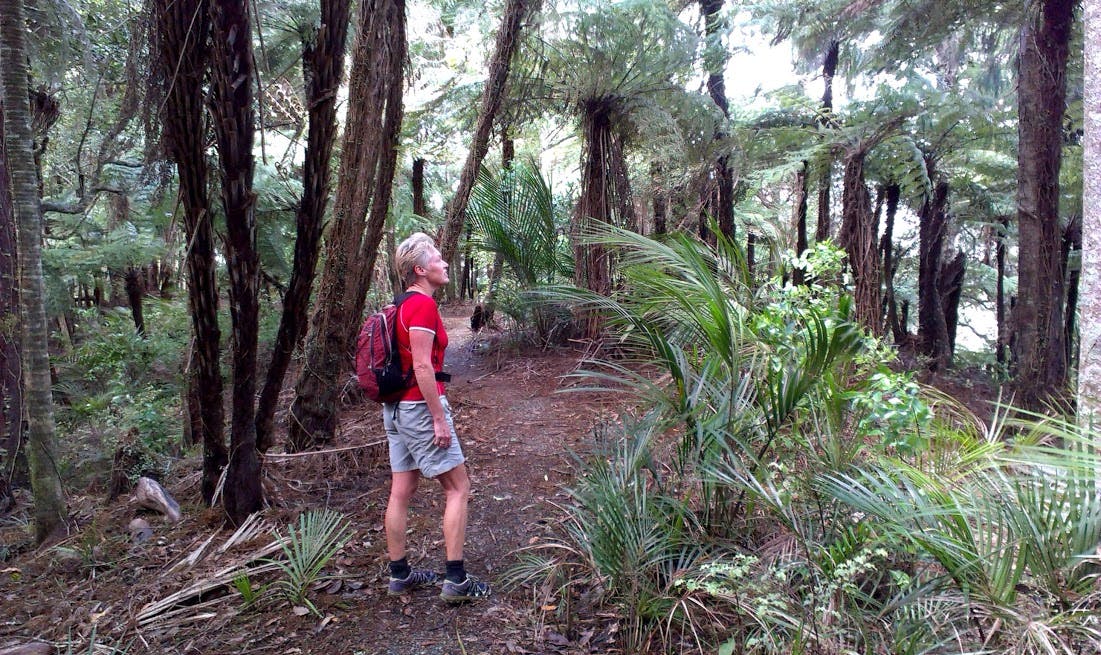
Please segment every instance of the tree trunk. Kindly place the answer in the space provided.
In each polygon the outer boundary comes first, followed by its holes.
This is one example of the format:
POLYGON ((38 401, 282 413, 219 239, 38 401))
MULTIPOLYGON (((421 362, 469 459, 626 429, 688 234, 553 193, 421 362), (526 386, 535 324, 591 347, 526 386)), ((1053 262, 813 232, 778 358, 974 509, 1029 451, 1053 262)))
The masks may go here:
POLYGON ((142 337, 146 336, 146 328, 144 319, 143 304, 144 288, 141 277, 137 268, 131 266, 126 269, 124 276, 126 293, 131 311, 132 319, 135 325, 135 332, 142 337))
POLYGON ((650 166, 652 195, 653 225, 652 234, 661 235, 666 233, 667 227, 668 203, 669 205, 668 193, 665 188, 665 182, 663 178, 663 169, 659 162, 653 161, 650 166))
POLYGON ((19 338, 21 331, 19 300, 17 237, 16 222, 11 194, 10 177, 4 140, 4 127, 3 94, 0 92, 0 447, 5 452, 0 460, 0 514, 7 510, 12 500, 8 480, 12 477, 22 444, 22 371, 19 338))
POLYGON ((946 370, 950 357, 949 338, 944 309, 942 302, 940 277, 942 256, 947 218, 947 202, 949 186, 946 180, 936 174, 931 161, 927 163, 931 178, 935 180, 933 193, 923 204, 919 217, 918 341, 920 352, 928 358, 930 370, 946 370))
POLYGON ((418 157, 413 160, 411 181, 412 187, 412 191, 413 213, 418 216, 427 217, 428 213, 424 190, 425 180, 425 159, 418 157))
POLYGON ((1068 364, 1077 360, 1077 356, 1074 352, 1075 338, 1077 330, 1077 311, 1079 300, 1079 290, 1082 271, 1081 267, 1082 241, 1082 218, 1078 216, 1073 216, 1068 223, 1063 234, 1061 258, 1066 281, 1066 295, 1064 329, 1064 339, 1066 360, 1068 364))
POLYGON ((963 281, 966 270, 966 257, 961 249, 953 259, 945 264, 940 271, 938 279, 940 302, 943 311, 946 334, 946 346, 943 358, 945 366, 951 366, 953 354, 955 349, 960 299, 962 294, 963 281))
POLYGON ((443 259, 449 262, 454 258, 465 221, 465 212, 478 172, 488 148, 488 143, 494 119, 501 104, 513 56, 519 44, 518 37, 523 23, 537 8, 539 0, 508 0, 503 18, 497 34, 494 51, 489 63, 489 74, 483 92, 476 125, 469 152, 460 176, 459 185, 454 196, 447 205, 445 222, 436 240, 443 259))
POLYGON ((220 339, 212 217, 208 192, 203 113, 204 91, 210 21, 206 0, 157 0, 160 78, 165 86, 163 125, 165 144, 170 158, 177 166, 187 248, 188 299, 194 337, 193 378, 189 383, 189 403, 196 405, 188 410, 192 439, 203 444, 203 471, 201 492, 205 502, 211 503, 222 471, 229 459, 224 440, 223 384, 219 361, 220 339))
POLYGON ((893 231, 900 195, 900 188, 898 184, 891 183, 886 186, 885 193, 885 223, 884 232, 880 245, 885 295, 884 305, 887 325, 896 344, 901 344, 905 341, 906 333, 905 326, 900 323, 893 281, 897 270, 897 262, 894 257, 893 231))
POLYGON ((255 129, 252 86, 254 70, 251 42, 251 23, 248 0, 214 0, 211 6, 213 52, 212 73, 212 103, 215 133, 221 167, 221 195, 226 227, 224 247, 230 283, 229 291, 232 337, 232 368, 233 382, 230 431, 230 457, 224 490, 224 507, 230 523, 238 527, 253 513, 262 509, 261 467, 257 447, 255 414, 259 271, 256 237, 253 146, 255 129))
MULTIPOLYGON (((704 67, 708 74, 707 85, 710 98, 721 111, 725 120, 729 118, 729 106, 725 91, 725 81, 724 76, 728 55, 723 43, 724 21, 721 15, 723 0, 699 0, 701 14, 704 18, 705 40, 703 59, 704 67)), ((721 154, 715 164, 715 172, 717 183, 717 196, 712 218, 716 221, 720 233, 732 240, 734 236, 734 186, 733 173, 729 154, 721 154)), ((712 138, 721 144, 727 137, 725 127, 720 127, 712 138)), ((724 149, 720 144, 720 150, 724 149)))
POLYGON ((274 413, 292 355, 307 330, 310 293, 316 272, 324 215, 330 192, 332 154, 337 135, 336 110, 338 90, 342 79, 350 10, 350 0, 321 0, 321 27, 314 42, 304 42, 303 61, 304 83, 308 109, 308 135, 303 170, 303 196, 296 214, 297 229, 292 273, 283 301, 283 309, 270 363, 257 408, 257 448, 264 453, 274 444, 274 413))
MULTIPOLYGON (((1078 425, 1095 430, 1101 422, 1101 116, 1091 109, 1084 112, 1085 127, 1083 185, 1083 231, 1079 314, 1081 318, 1080 324, 1077 397, 1078 425)), ((1084 107, 1091 108, 1101 107, 1101 4, 1090 2, 1085 4, 1085 72, 1084 107)))
POLYGON ((17 224, 19 263, 20 300, 23 322, 22 346, 25 412, 28 421, 27 454, 34 500, 35 537, 38 544, 64 528, 68 517, 59 471, 56 465, 55 427, 53 414, 41 245, 43 225, 38 184, 34 162, 28 89, 26 30, 22 0, 0 0, 0 58, 3 62, 0 83, 2 93, 4 142, 10 167, 12 203, 17 224))
MULTIPOLYGON (((808 187, 807 180, 807 162, 804 161, 796 176, 795 185, 795 215, 794 220, 796 228, 796 238, 795 251, 797 256, 801 257, 808 249, 807 228, 808 187)), ((797 266, 792 272, 793 284, 800 285, 805 283, 805 272, 803 268, 797 266)))
POLYGON ((998 216, 996 255, 996 305, 997 345, 996 360, 999 364, 1005 364, 1007 359, 1007 349, 1009 345, 1009 328, 1006 316, 1005 279, 1005 272, 1009 219, 1009 215, 998 216))
MULTIPOLYGON (((828 240, 831 235, 830 196, 832 180, 832 161, 827 161, 823 167, 821 178, 819 179, 817 221, 815 236, 816 243, 828 240)), ((824 84, 824 91, 821 108, 821 116, 818 121, 821 126, 829 126, 832 122, 833 98, 833 80, 837 69, 839 54, 839 41, 833 39, 828 46, 826 55, 823 61, 822 72, 824 84)))
POLYGON ((388 206, 402 113, 403 66, 406 52, 405 0, 366 0, 359 5, 349 84, 349 103, 330 232, 325 243, 326 257, 303 368, 296 384, 296 397, 291 406, 287 451, 294 452, 332 439, 336 432, 338 400, 344 372, 349 370, 351 346, 363 309, 365 290, 371 278, 388 206))
POLYGON ((1017 401, 1026 408, 1039 410, 1047 399, 1063 395, 1067 381, 1063 326, 1064 281, 1060 259, 1059 178, 1062 149, 1062 121, 1065 109, 1066 71, 1073 20, 1074 0, 1044 0, 1037 15, 1024 26, 1020 40, 1018 97, 1019 109, 1018 132, 1019 151, 1017 201, 1020 251, 1018 277, 1018 296, 1013 315, 1017 401))
POLYGON ((881 301, 879 262, 876 237, 878 231, 864 175, 865 150, 861 149, 849 155, 845 163, 843 206, 843 218, 840 240, 847 253, 854 280, 855 316, 858 322, 872 334, 879 335, 881 331, 880 309, 881 301))
MULTIPOLYGON (((598 244, 586 243, 584 237, 589 225, 602 223, 621 224, 629 220, 620 214, 631 201, 618 197, 623 187, 616 182, 617 175, 625 169, 622 146, 612 127, 609 107, 601 100, 587 102, 581 109, 584 152, 582 167, 581 193, 574 214, 571 228, 575 260, 575 284, 601 295, 610 295, 613 284, 613 258, 606 248, 598 244)), ((596 313, 588 313, 583 317, 582 333, 589 338, 595 338, 600 331, 601 323, 596 313)))

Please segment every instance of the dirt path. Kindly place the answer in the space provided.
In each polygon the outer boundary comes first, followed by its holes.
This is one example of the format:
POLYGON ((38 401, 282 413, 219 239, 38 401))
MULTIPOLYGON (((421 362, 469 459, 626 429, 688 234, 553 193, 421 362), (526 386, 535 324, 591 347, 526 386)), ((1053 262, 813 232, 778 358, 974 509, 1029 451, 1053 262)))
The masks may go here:
MULTIPOLYGON (((303 509, 328 507, 344 513, 357 534, 331 563, 342 580, 309 593, 324 618, 297 615, 269 586, 255 606, 243 611, 240 594, 223 585, 176 607, 173 620, 139 628, 135 618, 141 609, 195 583, 203 581, 271 540, 264 535, 176 572, 171 568, 209 538, 222 544, 229 533, 219 530, 220 512, 199 505, 197 461, 183 462, 180 475, 165 484, 184 508, 185 519, 175 527, 123 500, 106 507, 96 492, 71 498, 81 528, 61 546, 5 563, 0 588, 5 617, 0 622, 0 647, 34 638, 62 642, 70 635, 87 640, 95 624, 100 644, 130 644, 128 652, 203 655, 215 653, 303 653, 363 655, 464 655, 508 653, 573 652, 544 641, 543 620, 528 591, 501 592, 502 573, 515 562, 514 551, 546 537, 548 522, 558 515, 547 501, 561 501, 575 461, 570 451, 584 450, 603 403, 589 394, 557 393, 566 383, 562 378, 577 365, 577 352, 512 352, 486 343, 501 336, 470 335, 468 306, 458 305, 443 310, 450 339, 446 365, 454 379, 447 390, 472 477, 466 560, 469 572, 494 583, 499 591, 491 599, 463 607, 447 607, 431 588, 393 599, 385 594, 387 575, 382 516, 390 479, 378 406, 353 403, 342 410, 339 451, 288 458, 271 457, 266 467, 267 519, 283 526, 303 509), (126 526, 138 514, 153 524, 154 539, 133 544, 126 526)), ((440 521, 444 499, 436 483, 424 480, 411 506, 409 556, 412 563, 442 570, 444 557, 440 521)), ((253 581, 258 586, 272 583, 270 574, 253 581)), ((69 652, 89 652, 86 645, 69 652)))

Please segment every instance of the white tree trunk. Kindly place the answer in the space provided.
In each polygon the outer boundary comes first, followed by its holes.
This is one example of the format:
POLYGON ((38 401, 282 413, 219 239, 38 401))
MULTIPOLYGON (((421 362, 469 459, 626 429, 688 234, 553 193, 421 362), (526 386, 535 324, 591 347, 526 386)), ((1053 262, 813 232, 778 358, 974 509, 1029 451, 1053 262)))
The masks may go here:
POLYGON ((1084 186, 1080 291, 1078 304, 1080 339, 1078 373, 1078 412, 1080 425, 1101 427, 1101 0, 1085 0, 1084 5, 1085 32, 1085 111, 1084 186))

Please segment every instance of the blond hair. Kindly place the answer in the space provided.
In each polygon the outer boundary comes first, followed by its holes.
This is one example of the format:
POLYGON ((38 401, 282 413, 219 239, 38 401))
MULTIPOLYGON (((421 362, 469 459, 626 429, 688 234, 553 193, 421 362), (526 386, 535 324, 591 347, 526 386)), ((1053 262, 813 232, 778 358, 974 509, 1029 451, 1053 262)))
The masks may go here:
POLYGON ((394 261, 394 267, 404 285, 408 286, 416 282, 415 266, 426 267, 431 250, 435 249, 434 239, 422 232, 416 232, 405 239, 397 246, 394 261))

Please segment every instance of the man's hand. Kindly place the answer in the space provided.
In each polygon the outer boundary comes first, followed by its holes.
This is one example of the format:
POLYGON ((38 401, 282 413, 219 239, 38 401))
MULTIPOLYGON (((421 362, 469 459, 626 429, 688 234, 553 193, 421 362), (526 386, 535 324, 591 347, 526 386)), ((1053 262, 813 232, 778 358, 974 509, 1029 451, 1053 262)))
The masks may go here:
POLYGON ((440 448, 449 448, 451 437, 451 429, 449 424, 446 419, 442 418, 433 418, 434 436, 434 444, 440 448))

